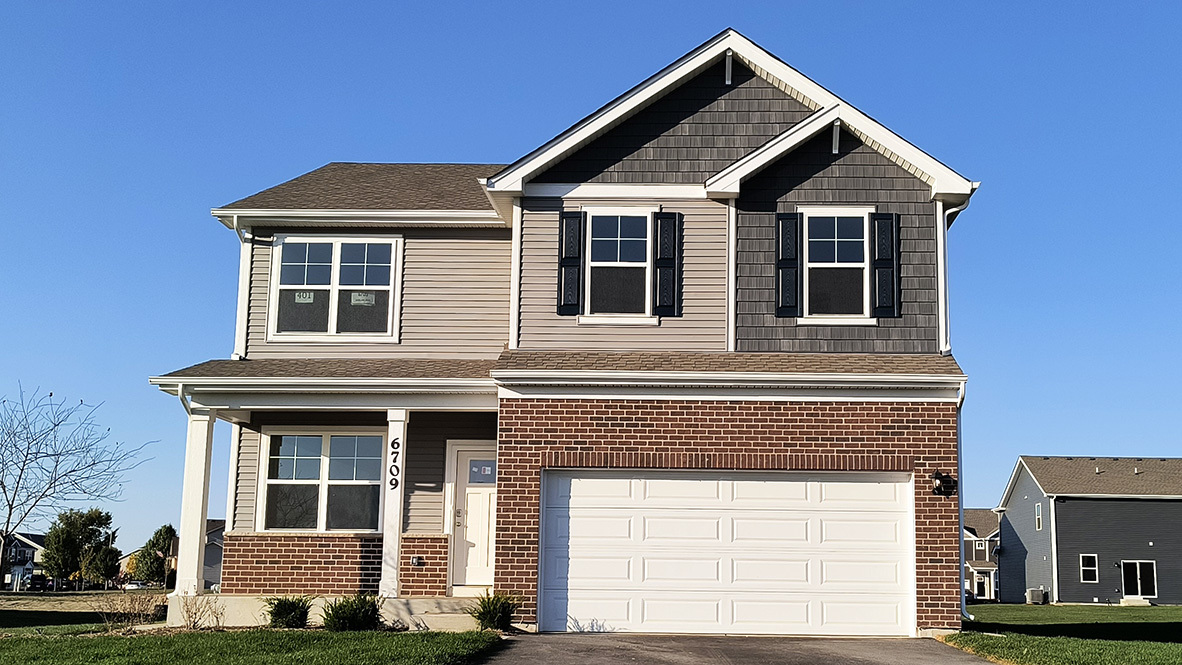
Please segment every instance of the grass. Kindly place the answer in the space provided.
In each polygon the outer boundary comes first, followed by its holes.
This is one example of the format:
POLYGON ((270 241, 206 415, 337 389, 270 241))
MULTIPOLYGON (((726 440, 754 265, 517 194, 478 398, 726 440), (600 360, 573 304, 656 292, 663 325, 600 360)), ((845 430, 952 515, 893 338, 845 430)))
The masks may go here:
POLYGON ((261 630, 152 634, 129 637, 107 635, 91 637, 39 637, 23 636, 0 638, 0 663, 72 665, 155 665, 159 663, 216 663, 220 665, 379 665, 463 665, 477 662, 499 646, 500 637, 488 632, 442 633, 427 632, 405 633, 376 632, 332 633, 324 631, 278 631, 261 630))
POLYGON ((948 643, 987 658, 1018 665, 1158 665, 1182 663, 1182 607, 1035 606, 999 605, 971 605, 970 610, 977 620, 964 623, 964 631, 944 638, 948 643))

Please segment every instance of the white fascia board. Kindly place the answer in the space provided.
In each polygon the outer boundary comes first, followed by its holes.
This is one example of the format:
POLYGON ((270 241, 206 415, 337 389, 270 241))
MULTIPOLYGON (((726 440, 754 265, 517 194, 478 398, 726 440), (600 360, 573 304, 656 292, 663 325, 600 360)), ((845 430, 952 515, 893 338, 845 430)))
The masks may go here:
POLYGON ((992 510, 997 511, 1004 511, 1005 507, 1009 500, 1020 469, 1025 469, 1038 488, 1045 496, 1049 496, 1042 487, 1038 480, 1029 468, 1025 464, 1021 456, 1019 456, 1008 482, 1003 492, 1002 498, 997 507, 992 510))
POLYGON ((39 545, 35 542, 24 537, 18 532, 12 532, 12 536, 28 545, 38 551, 41 551, 45 549, 44 546, 39 545))
POLYGON ((708 386, 735 388, 762 387, 861 388, 907 388, 911 389, 940 388, 962 388, 967 378, 963 375, 913 375, 738 372, 652 372, 596 371, 520 370, 495 370, 490 373, 499 385, 568 386, 643 386, 647 387, 708 386))
POLYGON ((322 223, 338 224, 343 221, 358 225, 410 224, 419 225, 480 224, 505 224, 496 210, 368 210, 346 209, 215 209, 210 213, 228 228, 233 228, 233 217, 257 219, 262 218, 269 221, 296 221, 309 224, 322 223))
POLYGON ((237 378, 215 377, 180 378, 172 377, 150 377, 149 383, 170 394, 176 395, 182 385, 185 393, 191 395, 203 392, 273 392, 277 393, 294 392, 351 392, 366 393, 465 392, 488 393, 495 392, 495 383, 492 379, 478 378, 343 378, 305 377, 251 377, 237 378))
POLYGON ((1182 500, 1182 495, 1145 495, 1123 494, 1105 494, 1083 493, 1059 493, 1048 495, 1051 499, 1060 497, 1071 498, 1115 499, 1135 499, 1158 500, 1182 500))
POLYGON ((694 400, 832 403, 837 402, 881 402, 956 403, 959 399, 956 388, 919 390, 915 389, 844 388, 836 390, 830 387, 759 386, 695 386, 679 385, 667 386, 633 385, 624 386, 614 385, 503 385, 498 388, 498 396, 503 399, 584 399, 665 401, 694 400))
POLYGON ((706 187, 699 185, 635 184, 567 183, 529 183, 524 186, 523 195, 530 197, 556 197, 582 199, 610 199, 659 198, 663 200, 678 199, 708 199, 706 187))

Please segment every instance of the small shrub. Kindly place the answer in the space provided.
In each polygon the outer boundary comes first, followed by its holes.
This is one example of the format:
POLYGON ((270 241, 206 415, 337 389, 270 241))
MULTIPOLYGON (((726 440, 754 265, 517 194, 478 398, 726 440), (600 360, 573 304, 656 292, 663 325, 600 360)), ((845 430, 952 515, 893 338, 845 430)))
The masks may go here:
POLYGON ((150 623, 164 620, 167 609, 167 600, 163 593, 127 593, 99 594, 91 603, 92 609, 100 615, 109 631, 116 631, 133 625, 150 623))
POLYGON ((482 630, 492 629, 504 631, 510 630, 513 616, 522 606, 521 598, 498 591, 491 594, 487 593, 477 599, 476 604, 466 609, 466 613, 473 617, 482 630))
POLYGON ((303 629, 307 627, 309 613, 313 600, 313 596, 287 596, 266 598, 265 602, 269 617, 269 626, 277 628, 303 629))
POLYGON ((181 625, 194 630, 203 628, 220 629, 224 626, 225 608, 215 594, 202 594, 193 596, 180 596, 180 603, 181 625))
POLYGON ((324 627, 330 631, 367 631, 378 630, 382 628, 382 621, 380 611, 380 604, 377 597, 371 594, 359 593, 353 596, 346 597, 326 603, 323 612, 323 619, 324 627))

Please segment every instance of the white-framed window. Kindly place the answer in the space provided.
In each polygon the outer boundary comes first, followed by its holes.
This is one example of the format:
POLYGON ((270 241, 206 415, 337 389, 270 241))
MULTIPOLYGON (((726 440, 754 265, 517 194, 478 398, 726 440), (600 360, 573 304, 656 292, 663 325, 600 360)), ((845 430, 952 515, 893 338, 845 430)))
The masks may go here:
POLYGON ((652 315, 652 215, 656 209, 648 208, 587 208, 587 263, 585 285, 586 311, 589 316, 617 316, 648 317, 652 315))
POLYGON ((1041 531, 1043 527, 1042 503, 1036 503, 1034 507, 1035 519, 1035 523, 1036 531, 1041 531))
POLYGON ((829 323, 863 323, 871 321, 869 222, 873 207, 810 207, 797 208, 802 213, 805 241, 802 245, 804 252, 802 292, 804 296, 802 319, 819 319, 829 323))
POLYGON ((270 298, 269 338, 273 340, 296 339, 301 341, 336 340, 346 337, 355 337, 375 341, 396 341, 400 306, 399 287, 401 270, 402 238, 397 236, 374 237, 298 235, 277 235, 273 247, 270 298))
POLYGON ((1098 556, 1095 554, 1080 554, 1080 581, 1083 583, 1098 583, 1098 556))
POLYGON ((986 548, 986 544, 984 540, 977 539, 975 546, 976 550, 984 551, 986 548))
POLYGON ((381 484, 384 437, 380 430, 361 430, 323 432, 284 430, 266 432, 264 440, 266 454, 262 455, 258 521, 261 530, 328 531, 378 531, 381 524, 381 484))

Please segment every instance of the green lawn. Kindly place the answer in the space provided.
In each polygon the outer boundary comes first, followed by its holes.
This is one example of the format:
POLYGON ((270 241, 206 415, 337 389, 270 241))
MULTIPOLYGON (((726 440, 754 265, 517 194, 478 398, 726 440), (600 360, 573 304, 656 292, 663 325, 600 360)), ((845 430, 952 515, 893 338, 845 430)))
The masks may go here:
POLYGON ((977 621, 964 623, 964 632, 947 636, 946 642, 982 656, 1019 665, 1153 665, 1182 663, 1182 607, 1035 606, 986 604, 969 606, 977 621))
POLYGON ((461 665, 477 662, 497 647, 501 639, 496 634, 484 632, 449 633, 331 633, 319 630, 291 631, 251 630, 228 632, 200 632, 162 635, 75 637, 41 637, 21 636, 0 638, 0 663, 75 665, 156 665, 160 663, 215 663, 219 665, 438 665, 461 665))

